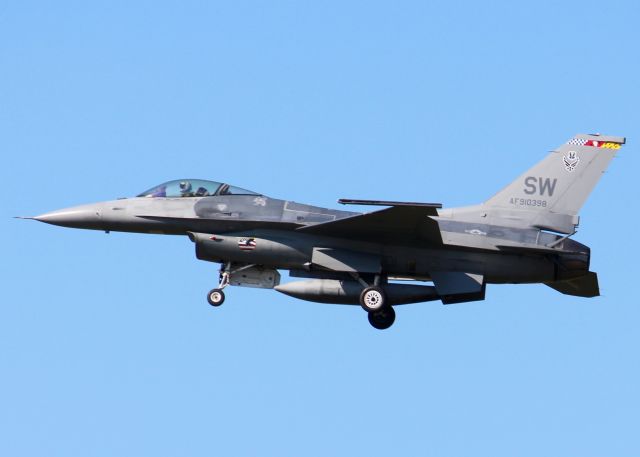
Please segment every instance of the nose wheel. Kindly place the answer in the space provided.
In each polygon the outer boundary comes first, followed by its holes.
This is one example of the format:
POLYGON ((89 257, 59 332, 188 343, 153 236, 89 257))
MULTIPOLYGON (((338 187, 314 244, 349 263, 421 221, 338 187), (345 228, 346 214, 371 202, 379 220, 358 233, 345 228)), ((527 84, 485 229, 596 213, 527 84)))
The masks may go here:
POLYGON ((223 304, 225 300, 225 295, 223 289, 229 285, 230 274, 227 270, 226 266, 222 266, 219 279, 219 286, 209 291, 207 295, 207 299, 208 303, 212 306, 217 307, 223 304))
POLYGON ((222 289, 218 288, 217 288, 210 290, 207 296, 207 300, 210 305, 215 307, 219 306, 223 303, 225 299, 225 295, 222 289))

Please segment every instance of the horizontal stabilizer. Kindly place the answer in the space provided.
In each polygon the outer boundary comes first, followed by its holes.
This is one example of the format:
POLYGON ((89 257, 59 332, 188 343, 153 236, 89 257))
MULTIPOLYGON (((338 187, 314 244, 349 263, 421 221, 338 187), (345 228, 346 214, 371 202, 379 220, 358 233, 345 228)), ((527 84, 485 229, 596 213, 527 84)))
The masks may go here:
POLYGON ((406 206, 393 206, 389 208, 336 220, 297 228, 297 231, 317 235, 330 236, 367 241, 385 242, 410 241, 414 240, 426 242, 430 244, 443 244, 438 223, 430 217, 439 215, 435 207, 421 206, 406 206))
POLYGON ((546 285, 564 294, 569 295, 589 298, 598 296, 600 295, 597 274, 594 272, 588 272, 586 275, 576 278, 568 280, 558 281, 551 283, 546 283, 546 285))

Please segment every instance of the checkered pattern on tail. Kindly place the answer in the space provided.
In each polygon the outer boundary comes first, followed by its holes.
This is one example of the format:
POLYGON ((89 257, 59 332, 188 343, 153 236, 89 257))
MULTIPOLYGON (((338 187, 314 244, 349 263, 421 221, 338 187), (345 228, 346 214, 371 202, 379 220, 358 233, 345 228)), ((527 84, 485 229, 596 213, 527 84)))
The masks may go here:
POLYGON ((574 138, 567 142, 567 144, 571 145, 584 146, 587 142, 589 140, 577 138, 574 138))

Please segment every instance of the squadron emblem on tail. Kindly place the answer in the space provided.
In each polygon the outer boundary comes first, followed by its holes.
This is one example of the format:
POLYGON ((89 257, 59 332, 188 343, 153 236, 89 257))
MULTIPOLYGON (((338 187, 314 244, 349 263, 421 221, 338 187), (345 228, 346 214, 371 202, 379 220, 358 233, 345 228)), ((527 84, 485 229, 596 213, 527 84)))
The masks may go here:
POLYGON ((563 160, 565 168, 568 172, 573 172, 576 168, 580 160, 578 156, 576 151, 568 151, 567 155, 563 156, 563 160))

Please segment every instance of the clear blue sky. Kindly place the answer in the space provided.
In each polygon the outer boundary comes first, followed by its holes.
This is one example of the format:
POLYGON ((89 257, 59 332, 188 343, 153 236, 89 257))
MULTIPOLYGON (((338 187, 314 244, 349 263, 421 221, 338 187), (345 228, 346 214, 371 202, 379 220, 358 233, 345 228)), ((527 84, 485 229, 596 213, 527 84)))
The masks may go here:
POLYGON ((0 454, 8 456, 301 456, 353 455, 504 456, 640 456, 640 380, 638 278, 638 155, 640 88, 640 8, 636 1, 436 2, 38 2, 9 0, 0 3, 0 130, 1 176, 0 454), (273 196, 332 207, 340 197, 430 201, 456 206, 480 202, 542 158, 546 152, 582 131, 628 136, 628 142, 584 207, 578 240, 593 247, 592 268, 599 273, 603 296, 592 300, 567 297, 541 285, 489 286, 485 302, 445 306, 435 302, 399 307, 396 325, 384 332, 371 329, 361 308, 304 303, 271 291, 231 288, 221 309, 207 306, 204 294, 216 283, 217 265, 197 261, 187 238, 71 230, 10 218, 136 194, 166 179, 197 177, 229 182, 273 196))

